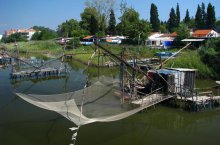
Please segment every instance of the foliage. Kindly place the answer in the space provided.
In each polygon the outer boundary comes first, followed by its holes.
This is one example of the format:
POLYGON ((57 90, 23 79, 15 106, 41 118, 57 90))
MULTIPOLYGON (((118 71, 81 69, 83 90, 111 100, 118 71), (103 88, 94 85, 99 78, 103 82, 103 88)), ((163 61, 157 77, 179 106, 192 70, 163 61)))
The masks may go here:
POLYGON ((202 20, 203 22, 202 17, 202 13, 200 5, 198 5, 197 10, 195 17, 196 28, 199 29, 203 28, 202 27, 202 22, 203 24, 202 20))
POLYGON ((150 22, 152 26, 152 28, 154 32, 158 32, 160 27, 160 22, 158 12, 156 5, 152 3, 151 5, 150 12, 150 22))
MULTIPOLYGON (((52 53, 52 52, 56 53, 60 53, 62 50, 60 45, 55 43, 55 41, 53 40, 45 40, 41 41, 33 41, 23 42, 19 42, 17 43, 17 47, 19 50, 19 52, 28 52, 45 54, 49 52, 52 53)), ((11 44, 6 44, 5 47, 10 50, 11 48, 11 50, 15 48, 14 43, 9 43, 11 44)))
POLYGON ((219 51, 220 43, 220 38, 216 38, 218 39, 211 39, 206 43, 205 47, 204 47, 200 50, 200 54, 203 62, 208 65, 213 69, 215 73, 215 77, 219 79, 220 77, 220 49, 219 51))
POLYGON ((190 18, 188 9, 187 8, 186 13, 184 20, 184 23, 188 24, 190 22, 190 18))
POLYGON ((112 10, 114 9, 116 1, 114 0, 87 0, 86 3, 86 7, 89 8, 94 8, 98 13, 98 15, 94 15, 97 19, 99 23, 98 22, 99 26, 99 33, 105 33, 107 29, 107 22, 108 22, 111 11, 112 10))
POLYGON ((95 33, 99 31, 96 29, 99 29, 99 14, 97 10, 95 9, 97 8, 91 7, 86 7, 83 12, 82 14, 81 12, 81 19, 80 24, 81 28, 87 32, 89 34, 95 33), (93 20, 94 22, 91 21, 93 20))
POLYGON ((213 77, 213 73, 212 69, 209 68, 208 65, 203 63, 200 57, 200 56, 196 50, 194 51, 189 51, 191 50, 184 52, 178 57, 172 60, 168 61, 165 65, 165 67, 182 68, 188 68, 197 69, 197 77, 202 78, 209 78, 213 77))
POLYGON ((118 24, 117 28, 119 28, 118 31, 119 29, 119 34, 126 36, 128 36, 130 40, 130 41, 134 41, 136 39, 137 41, 138 33, 138 29, 139 17, 139 13, 137 12, 132 8, 127 8, 126 10, 120 18, 121 22, 118 24))
POLYGON ((27 39, 20 33, 14 33, 16 34, 11 34, 11 35, 7 37, 3 37, 1 41, 5 43, 17 42, 22 41, 27 41, 27 39))
POLYGON ((34 40, 47 40, 52 39, 57 37, 57 33, 54 31, 48 28, 46 28, 42 26, 34 26, 33 29, 37 31, 32 37, 31 39, 34 40))
POLYGON ((109 23, 108 30, 108 34, 113 35, 117 34, 116 33, 116 21, 114 11, 112 8, 110 15, 109 23))
POLYGON ((176 16, 174 8, 171 8, 170 14, 169 17, 170 15, 168 22, 168 30, 171 32, 175 31, 174 30, 177 26, 177 16, 176 16))
POLYGON ((174 46, 181 46, 185 44, 186 43, 184 43, 180 40, 186 39, 184 38, 189 38, 190 36, 190 31, 187 26, 187 25, 183 23, 184 24, 180 24, 178 28, 176 30, 177 36, 174 41, 174 46))
POLYGON ((209 3, 207 9, 207 18, 206 22, 207 28, 212 29, 216 28, 215 27, 216 19, 215 14, 215 10, 214 6, 211 5, 211 3, 209 3))
POLYGON ((179 4, 177 2, 176 11, 176 25, 179 26, 180 22, 180 13, 179 4))
POLYGON ((73 19, 71 19, 67 21, 58 26, 58 32, 59 36, 64 37, 81 37, 85 35, 86 33, 80 26, 78 21, 73 19))

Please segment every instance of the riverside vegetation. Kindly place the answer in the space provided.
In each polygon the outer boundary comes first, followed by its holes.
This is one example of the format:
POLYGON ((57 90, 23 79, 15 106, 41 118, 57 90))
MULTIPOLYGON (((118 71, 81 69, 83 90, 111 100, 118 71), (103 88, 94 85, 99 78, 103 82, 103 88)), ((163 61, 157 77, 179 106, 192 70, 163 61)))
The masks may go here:
MULTIPOLYGON (((172 59, 165 64, 164 67, 171 67, 192 68, 198 70, 197 77, 200 78, 208 78, 219 79, 220 69, 220 49, 219 51, 220 43, 220 38, 210 40, 203 46, 196 50, 187 49, 181 52, 181 55, 174 59, 172 59)), ((63 53, 63 46, 58 44, 53 40, 48 40, 44 41, 40 41, 20 42, 16 43, 20 53, 31 53, 44 55, 48 57, 55 57, 63 53)), ((127 48, 125 51, 132 55, 135 55, 139 49, 139 58, 144 58, 148 57, 149 58, 154 57, 154 54, 159 51, 165 51, 163 50, 151 49, 144 46, 139 47, 134 45, 104 45, 109 49, 116 54, 120 54, 123 48, 127 48)), ((96 46, 80 46, 76 48, 78 49, 73 49, 65 51, 64 53, 69 54, 78 54, 74 55, 74 59, 78 60, 84 63, 88 63, 87 62, 94 50, 96 46)), ((3 44, 2 42, 1 47, 10 51, 14 50, 16 47, 14 43, 3 44)), ((97 65, 97 58, 92 63, 97 65)), ((172 49, 168 51, 177 51, 177 49, 172 49)))

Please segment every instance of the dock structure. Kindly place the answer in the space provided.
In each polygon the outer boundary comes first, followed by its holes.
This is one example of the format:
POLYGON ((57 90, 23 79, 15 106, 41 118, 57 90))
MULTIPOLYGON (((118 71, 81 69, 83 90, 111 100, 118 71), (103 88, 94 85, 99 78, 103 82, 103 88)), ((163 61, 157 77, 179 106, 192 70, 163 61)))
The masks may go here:
POLYGON ((43 69, 29 70, 25 70, 17 72, 12 72, 11 74, 11 78, 15 80, 18 79, 33 78, 45 78, 51 76, 61 76, 66 74, 67 72, 67 70, 63 68, 41 68, 43 69))
POLYGON ((164 101, 174 97, 174 95, 170 95, 158 94, 153 94, 143 97, 140 99, 132 101, 131 104, 132 104, 144 107, 149 107, 157 104, 164 101))

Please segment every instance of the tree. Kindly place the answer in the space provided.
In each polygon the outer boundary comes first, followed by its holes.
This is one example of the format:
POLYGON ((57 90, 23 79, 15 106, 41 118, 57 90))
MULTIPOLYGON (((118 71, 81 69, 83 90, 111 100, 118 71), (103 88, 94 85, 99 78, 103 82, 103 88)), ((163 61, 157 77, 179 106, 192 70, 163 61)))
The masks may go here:
POLYGON ((202 16, 202 20, 201 27, 202 29, 206 29, 206 22, 207 16, 205 8, 205 4, 203 3, 202 2, 201 12, 202 16))
POLYGON ((90 26, 89 24, 90 28, 90 34, 94 35, 99 31, 98 26, 98 21, 93 14, 90 19, 90 26))
POLYGON ((37 31, 32 37, 31 39, 34 40, 47 40, 52 39, 57 37, 57 35, 56 31, 50 29, 42 26, 34 26, 33 29, 37 31))
POLYGON ((175 31, 174 30, 177 26, 177 20, 174 8, 171 8, 170 15, 168 22, 168 30, 171 32, 175 31))
POLYGON ((103 33, 104 34, 107 29, 107 21, 108 21, 111 10, 114 9, 116 0, 87 0, 85 4, 86 4, 86 7, 91 8, 95 8, 98 13, 98 15, 94 17, 97 17, 98 19, 99 29, 99 33, 103 33))
POLYGON ((216 20, 215 13, 215 7, 211 5, 213 4, 209 3, 207 9, 207 21, 206 19, 207 28, 212 29, 216 28, 215 27, 216 20))
POLYGON ((27 39, 20 33, 13 33, 15 34, 11 34, 11 35, 7 37, 3 37, 1 41, 5 43, 8 43, 22 41, 27 41, 27 39))
POLYGON ((190 22, 190 18, 188 8, 186 11, 186 15, 184 19, 184 23, 187 24, 190 22))
POLYGON ((108 34, 113 35, 117 34, 116 33, 116 21, 114 11, 112 8, 110 15, 109 23, 108 30, 108 34))
POLYGON ((80 37, 86 34, 86 33, 80 26, 78 21, 74 19, 71 19, 67 21, 58 26, 58 32, 59 36, 66 37, 80 37))
POLYGON ((197 10, 195 17, 195 24, 197 29, 201 29, 202 27, 203 22, 201 21, 203 21, 202 18, 202 13, 200 5, 198 5, 197 10))
POLYGON ((91 27, 91 19, 95 19, 95 23, 96 21, 98 24, 98 26, 96 26, 98 29, 99 30, 99 20, 98 15, 99 17, 98 10, 97 12, 96 8, 92 7, 86 7, 82 13, 81 14, 81 19, 80 24, 81 28, 85 30, 87 34, 91 34, 92 31, 94 32, 91 27))
POLYGON ((175 46, 184 45, 184 43, 180 40, 186 39, 184 38, 189 38, 190 36, 190 32, 187 25, 183 23, 184 24, 180 24, 178 28, 176 30, 177 36, 174 41, 175 46))
POLYGON ((160 27, 160 21, 158 17, 158 11, 156 5, 152 3, 151 5, 150 14, 150 22, 152 26, 154 32, 158 32, 160 27))
POLYGON ((131 41, 128 43, 136 43, 138 39, 139 31, 139 13, 137 12, 132 8, 127 8, 126 10, 120 18, 120 22, 121 21, 117 26, 118 33, 121 35, 127 36, 129 37, 129 41, 131 41))
POLYGON ((180 15, 179 4, 177 2, 176 13, 176 26, 179 26, 180 22, 180 15))
POLYGON ((142 19, 142 20, 139 21, 139 32, 138 30, 140 37, 140 41, 143 42, 147 39, 146 38, 150 35, 150 33, 152 30, 151 24, 147 21, 142 19))

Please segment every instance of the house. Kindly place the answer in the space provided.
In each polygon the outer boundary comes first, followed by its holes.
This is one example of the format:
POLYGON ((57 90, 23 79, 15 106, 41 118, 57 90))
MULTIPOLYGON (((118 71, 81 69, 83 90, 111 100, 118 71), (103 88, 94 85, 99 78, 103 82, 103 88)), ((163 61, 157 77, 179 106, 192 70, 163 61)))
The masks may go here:
POLYGON ((120 44, 123 42, 121 41, 127 38, 124 36, 106 36, 108 37, 104 37, 100 39, 100 42, 103 43, 116 44, 120 44))
POLYGON ((67 38, 59 37, 61 38, 57 38, 55 39, 56 43, 61 44, 59 45, 64 45, 66 43, 70 42, 70 40, 74 39, 72 38, 67 38))
POLYGON ((94 44, 94 43, 97 39, 98 38, 94 35, 90 35, 88 36, 87 36, 80 40, 80 44, 85 45, 90 45, 94 44))
POLYGON ((219 34, 215 31, 211 29, 206 29, 208 30, 195 30, 197 31, 193 32, 192 37, 197 38, 214 38, 219 37, 219 34))
POLYGON ((162 48, 166 49, 170 47, 171 47, 172 44, 174 39, 177 37, 177 33, 176 32, 169 34, 164 34, 157 32, 155 32, 151 34, 146 41, 146 45, 152 48, 162 48))
POLYGON ((23 37, 24 36, 27 40, 31 40, 32 37, 36 32, 37 31, 31 28, 29 29, 21 29, 15 30, 17 29, 12 29, 5 31, 5 36, 8 37, 13 34, 17 33, 21 33, 23 37))

